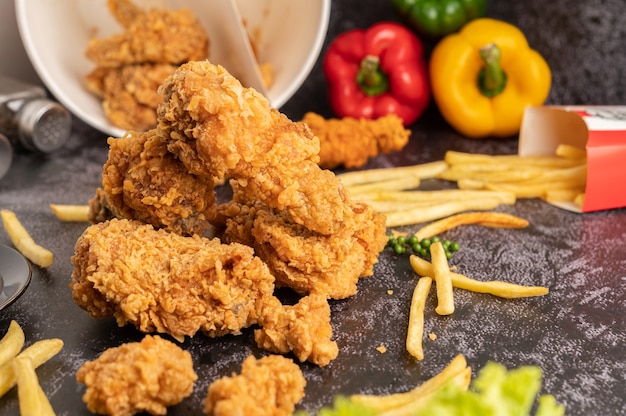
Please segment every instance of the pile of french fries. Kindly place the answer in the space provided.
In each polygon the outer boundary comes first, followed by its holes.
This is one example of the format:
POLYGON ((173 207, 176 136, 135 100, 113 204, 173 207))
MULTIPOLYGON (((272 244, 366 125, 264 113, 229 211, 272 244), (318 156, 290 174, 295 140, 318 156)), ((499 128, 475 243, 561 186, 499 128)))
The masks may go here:
POLYGON ((53 416, 55 413, 40 384, 35 370, 58 353, 63 348, 63 341, 55 338, 40 340, 23 349, 25 338, 23 330, 16 321, 11 321, 6 333, 0 341, 0 398, 17 384, 20 415, 25 416, 53 416))
POLYGON ((492 210, 501 205, 511 205, 521 198, 540 198, 550 202, 571 202, 583 206, 587 169, 585 149, 560 144, 552 156, 487 155, 448 151, 443 160, 410 166, 353 171, 338 175, 355 200, 368 203, 373 209, 386 215, 388 227, 417 224, 435 220, 462 212, 492 210), (439 179, 456 183, 457 189, 431 190, 419 190, 420 185, 424 179, 439 179))

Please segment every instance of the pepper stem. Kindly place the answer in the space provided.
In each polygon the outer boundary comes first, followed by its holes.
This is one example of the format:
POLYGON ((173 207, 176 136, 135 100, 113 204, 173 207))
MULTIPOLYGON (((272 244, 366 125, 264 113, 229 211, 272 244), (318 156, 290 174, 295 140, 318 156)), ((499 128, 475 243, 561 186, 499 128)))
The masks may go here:
POLYGON ((387 91, 389 82, 388 77, 380 68, 380 59, 376 56, 367 55, 361 62, 359 70, 357 74, 356 81, 362 91, 369 96, 377 96, 387 91))
POLYGON ((501 56, 500 49, 493 43, 480 48, 479 53, 484 65, 478 76, 478 86, 482 94, 489 98, 491 98, 501 93, 505 89, 507 78, 506 73, 502 70, 500 62, 501 56))

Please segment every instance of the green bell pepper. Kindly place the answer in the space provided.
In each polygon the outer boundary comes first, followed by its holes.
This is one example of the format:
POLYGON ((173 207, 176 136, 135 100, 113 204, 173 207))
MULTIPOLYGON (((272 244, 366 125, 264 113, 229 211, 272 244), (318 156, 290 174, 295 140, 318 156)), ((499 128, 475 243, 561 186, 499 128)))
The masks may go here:
POLYGON ((471 20, 485 16, 487 5, 487 0, 391 0, 391 4, 399 15, 407 21, 410 26, 420 33, 432 38, 439 38, 457 31, 471 20))

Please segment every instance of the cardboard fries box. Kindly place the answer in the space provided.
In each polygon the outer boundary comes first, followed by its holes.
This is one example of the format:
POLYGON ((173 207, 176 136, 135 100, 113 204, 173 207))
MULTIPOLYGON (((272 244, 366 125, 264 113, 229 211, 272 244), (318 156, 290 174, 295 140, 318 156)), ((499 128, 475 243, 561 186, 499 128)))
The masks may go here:
POLYGON ((542 106, 526 108, 520 130, 518 152, 520 156, 554 155, 556 149, 559 144, 567 144, 587 149, 587 178, 584 203, 582 208, 572 203, 560 203, 554 204, 562 208, 577 212, 588 212, 626 207, 626 106, 542 106))

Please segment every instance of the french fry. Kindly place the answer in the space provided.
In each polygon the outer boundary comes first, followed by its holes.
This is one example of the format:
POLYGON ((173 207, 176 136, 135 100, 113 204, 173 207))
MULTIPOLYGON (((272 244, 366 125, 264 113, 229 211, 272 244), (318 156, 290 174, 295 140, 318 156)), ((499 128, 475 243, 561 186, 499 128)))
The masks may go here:
POLYGON ((587 149, 571 145, 563 144, 559 144, 556 149, 555 152, 556 155, 565 158, 582 160, 586 159, 586 150, 587 149))
POLYGON ((368 201, 396 201, 407 202, 438 203, 456 200, 475 199, 494 198, 500 200, 502 204, 514 204, 516 201, 515 193, 510 192, 475 190, 449 189, 444 190, 437 190, 423 191, 419 190, 405 191, 390 191, 372 192, 360 194, 358 199, 368 201))
POLYGON ((467 166, 463 165, 455 165, 438 175, 439 180, 440 179, 451 181, 456 181, 470 177, 475 180, 491 182, 514 182, 534 179, 542 175, 543 171, 541 168, 532 167, 529 169, 501 170, 500 166, 494 169, 495 166, 491 165, 492 168, 486 171, 480 171, 472 169, 467 169, 467 166))
POLYGON ((378 414, 389 416, 394 414, 399 415, 409 415, 413 413, 422 406, 440 389, 449 382, 452 381, 463 389, 467 389, 471 380, 471 368, 467 366, 466 358, 462 355, 457 355, 453 359, 443 370, 413 389, 406 392, 386 395, 353 395, 349 398, 356 403, 360 403, 370 408, 378 414))
POLYGON ((575 198, 584 190, 580 189, 548 189, 544 195, 544 199, 548 202, 552 203, 559 202, 574 202, 575 198))
POLYGON ((553 181, 526 183, 521 182, 517 183, 485 183, 485 189, 496 191, 502 191, 511 192, 515 194, 517 198, 521 199, 528 198, 545 198, 546 193, 550 190, 555 190, 578 189, 584 187, 585 181, 584 179, 575 178, 553 181))
POLYGON ((449 315, 453 313, 455 308, 454 302, 453 287, 447 258, 442 243, 438 241, 430 245, 430 253, 432 261, 432 276, 436 284, 436 291, 438 304, 435 309, 435 312, 440 315, 449 315))
POLYGON ((432 278, 428 277, 421 277, 417 283, 413 293, 410 307, 408 328, 406 340, 406 348, 409 353, 418 360, 423 360, 424 356, 423 349, 424 315, 425 304, 432 284, 432 278))
POLYGON ((418 238, 418 241, 438 235, 453 228, 463 225, 470 225, 475 224, 488 227, 507 228, 524 228, 528 226, 528 222, 526 219, 506 213, 494 212, 467 212, 453 215, 433 222, 420 228, 414 235, 418 238))
POLYGON ((12 360, 12 367, 17 379, 19 407, 21 416, 54 416, 55 413, 39 382, 34 366, 30 358, 22 356, 12 360))
POLYGON ((577 194, 574 200, 574 203, 578 205, 581 209, 583 207, 585 198, 585 194, 584 192, 577 194))
POLYGON ((383 190, 404 190, 417 188, 420 183, 420 177, 410 175, 407 176, 374 182, 356 185, 351 186, 347 188, 353 196, 358 199, 358 194, 375 192, 383 190))
MULTIPOLYGON (((499 297, 508 299, 530 297, 543 296, 549 293, 549 289, 541 286, 526 286, 497 280, 487 281, 479 281, 468 277, 462 274, 450 271, 450 276, 453 287, 479 293, 490 294, 499 297)), ((432 264, 416 255, 410 255, 410 263, 414 271, 421 276, 432 276, 434 272, 432 264)))
POLYGON ((391 227, 405 225, 423 223, 439 219, 462 212, 476 210, 491 210, 497 208, 502 202, 496 198, 485 198, 483 199, 469 199, 448 201, 427 206, 411 209, 404 211, 395 211, 386 213, 386 223, 387 227, 391 227))
POLYGON ((53 204, 49 204, 50 208, 56 217, 60 220, 66 222, 88 222, 89 206, 87 205, 73 205, 53 204))
POLYGON ((344 186, 349 187, 356 185, 375 182, 403 177, 408 175, 417 177, 422 179, 429 178, 434 178, 448 167, 444 161, 436 161, 427 163, 409 166, 374 169, 355 171, 339 174, 337 176, 342 182, 344 186))
MULTIPOLYGON (((34 367, 37 368, 54 356, 63 348, 63 341, 59 339, 53 338, 51 339, 46 339, 35 342, 18 354, 17 357, 26 357, 30 359, 34 367)), ((16 375, 10 362, 0 367, 0 398, 13 387, 16 385, 17 380, 16 375)))
POLYGON ((453 151, 447 151, 445 155, 444 160, 451 166, 468 163, 485 165, 490 164, 499 165, 502 171, 523 166, 532 166, 554 168, 564 168, 579 165, 584 162, 577 159, 569 159, 556 156, 530 156, 508 155, 497 155, 475 154, 453 151))
POLYGON ((32 238, 28 232, 23 226, 13 211, 5 209, 0 211, 0 216, 4 222, 4 227, 12 242, 19 252, 35 264, 43 268, 51 266, 53 262, 53 253, 44 247, 37 244, 32 238))
POLYGON ((3 366, 19 353, 23 346, 25 341, 25 335, 20 325, 16 321, 12 320, 7 331, 0 341, 0 366, 3 366))

